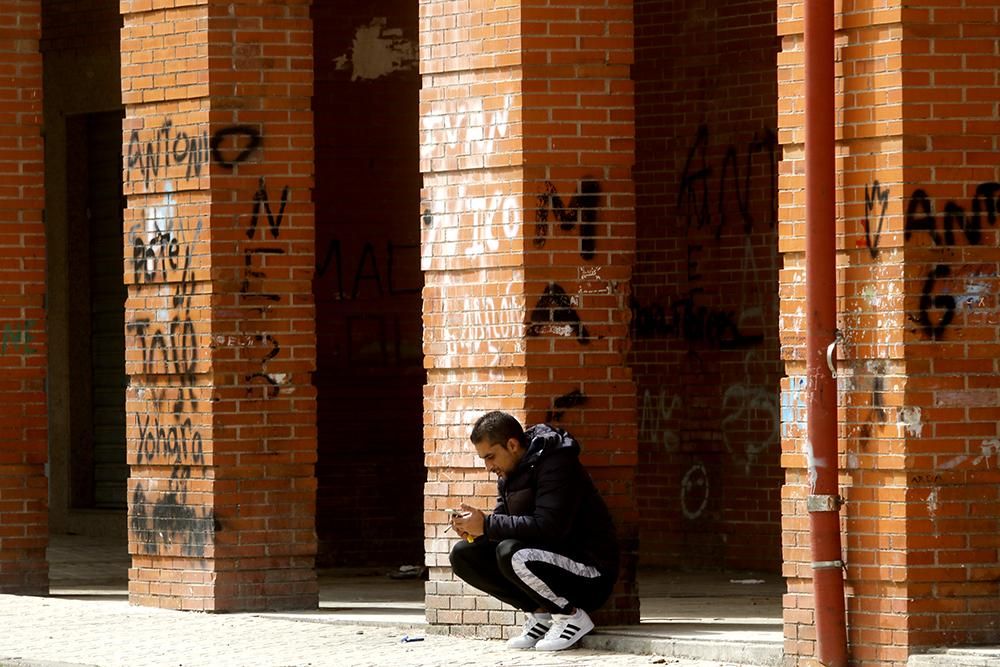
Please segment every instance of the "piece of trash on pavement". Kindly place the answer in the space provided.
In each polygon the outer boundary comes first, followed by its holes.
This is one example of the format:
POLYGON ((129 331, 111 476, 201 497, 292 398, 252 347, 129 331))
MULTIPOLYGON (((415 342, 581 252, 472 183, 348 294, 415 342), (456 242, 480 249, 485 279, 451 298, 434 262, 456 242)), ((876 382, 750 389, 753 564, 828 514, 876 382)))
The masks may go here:
POLYGON ((404 635, 401 639, 401 643, 405 643, 423 641, 425 637, 412 637, 408 635, 404 635))
POLYGON ((419 579, 426 578, 427 570, 426 566, 408 565, 403 565, 396 571, 390 572, 388 576, 393 579, 419 579))

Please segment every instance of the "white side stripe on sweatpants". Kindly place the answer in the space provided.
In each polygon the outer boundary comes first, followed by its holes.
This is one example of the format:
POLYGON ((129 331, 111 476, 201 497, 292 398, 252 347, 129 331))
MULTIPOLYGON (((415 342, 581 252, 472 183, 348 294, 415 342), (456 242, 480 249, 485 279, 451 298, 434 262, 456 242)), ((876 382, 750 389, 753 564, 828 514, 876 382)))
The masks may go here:
POLYGON ((596 568, 572 560, 563 555, 539 549, 528 548, 516 551, 512 557, 511 561, 514 572, 521 580, 537 593, 560 607, 567 607, 570 601, 558 595, 543 581, 532 572, 527 566, 527 562, 544 562, 561 568, 577 576, 588 578, 596 578, 600 576, 600 572, 596 568))

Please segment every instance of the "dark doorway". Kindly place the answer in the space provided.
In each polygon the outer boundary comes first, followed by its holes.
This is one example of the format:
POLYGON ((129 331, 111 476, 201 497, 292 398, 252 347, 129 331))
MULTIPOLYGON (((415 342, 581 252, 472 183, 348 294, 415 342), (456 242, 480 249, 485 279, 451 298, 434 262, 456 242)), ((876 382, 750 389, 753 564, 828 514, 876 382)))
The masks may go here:
POLYGON ((69 116, 66 121, 67 151, 75 158, 67 161, 67 219, 72 281, 69 302, 69 427, 71 447, 71 504, 73 508, 124 509, 126 505, 126 483, 125 390, 128 382, 125 370, 124 308, 126 291, 122 276, 123 207, 121 169, 122 112, 102 112, 69 116))

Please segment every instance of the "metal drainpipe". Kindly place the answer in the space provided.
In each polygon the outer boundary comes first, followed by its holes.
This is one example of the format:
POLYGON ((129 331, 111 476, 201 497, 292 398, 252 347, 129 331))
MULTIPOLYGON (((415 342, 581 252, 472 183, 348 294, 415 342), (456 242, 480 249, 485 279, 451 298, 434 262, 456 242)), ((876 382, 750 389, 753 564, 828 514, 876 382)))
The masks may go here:
POLYGON ((833 357, 837 340, 836 321, 836 284, 834 58, 834 0, 804 0, 805 96, 806 269, 807 383, 807 450, 810 486, 807 508, 809 513, 818 660, 826 667, 846 667, 848 659, 839 511, 842 501, 838 491, 838 445, 837 394, 833 357))

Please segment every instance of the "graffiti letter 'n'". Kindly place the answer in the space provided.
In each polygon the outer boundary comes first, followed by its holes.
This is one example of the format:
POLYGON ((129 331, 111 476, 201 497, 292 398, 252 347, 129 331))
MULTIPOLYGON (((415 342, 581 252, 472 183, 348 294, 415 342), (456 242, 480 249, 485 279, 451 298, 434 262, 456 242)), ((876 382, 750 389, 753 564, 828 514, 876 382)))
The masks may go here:
POLYGON ((276 216, 272 214, 268 193, 266 189, 265 181, 262 176, 259 181, 258 189, 254 196, 254 203, 252 215, 249 227, 246 233, 248 238, 252 239, 255 233, 260 212, 262 205, 267 217, 270 230, 273 237, 277 238, 279 234, 279 229, 281 224, 289 193, 289 186, 284 186, 281 196, 280 207, 276 216))
POLYGON ((889 190, 882 188, 877 179, 872 185, 871 190, 866 183, 865 190, 865 211, 863 224, 866 236, 866 244, 873 260, 879 256, 879 245, 889 198, 889 190), (877 226, 873 229, 872 219, 877 217, 877 226))

